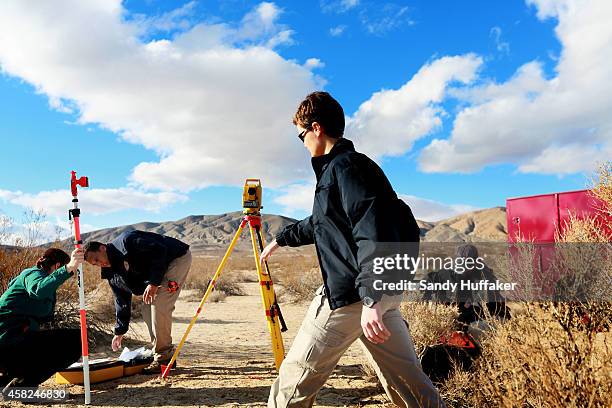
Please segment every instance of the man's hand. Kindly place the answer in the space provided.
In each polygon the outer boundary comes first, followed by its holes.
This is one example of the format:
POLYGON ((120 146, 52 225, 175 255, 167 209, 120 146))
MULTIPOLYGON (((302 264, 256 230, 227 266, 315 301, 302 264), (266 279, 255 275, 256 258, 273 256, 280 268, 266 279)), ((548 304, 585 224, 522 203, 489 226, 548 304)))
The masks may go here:
POLYGON ((272 242, 267 245, 261 253, 260 256, 260 260, 262 271, 265 275, 267 272, 265 268, 265 263, 270 257, 274 251, 279 248, 279 246, 276 241, 277 240, 273 240, 272 242))
POLYGON ((80 264, 84 262, 84 254, 82 249, 80 248, 76 248, 72 251, 71 256, 70 262, 66 265, 66 269, 70 272, 75 272, 77 269, 79 264, 80 264))
POLYGON ((154 285, 150 284, 149 284, 145 290, 143 294, 143 300, 145 304, 152 304, 155 299, 157 293, 158 287, 154 285))
POLYGON ((111 346, 113 351, 118 351, 121 347, 121 346, 123 335, 115 335, 112 340, 111 346))
POLYGON ((362 307, 361 322, 361 327, 366 338, 371 342, 375 344, 380 344, 387 340, 391 334, 385 326, 382 320, 382 312, 378 303, 370 308, 365 306, 362 307))

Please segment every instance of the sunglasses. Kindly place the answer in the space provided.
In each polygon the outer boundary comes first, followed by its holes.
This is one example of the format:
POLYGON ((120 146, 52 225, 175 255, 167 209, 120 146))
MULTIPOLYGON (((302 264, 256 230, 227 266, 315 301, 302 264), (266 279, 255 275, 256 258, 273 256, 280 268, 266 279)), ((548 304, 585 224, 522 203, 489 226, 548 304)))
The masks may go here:
POLYGON ((309 130, 307 127, 306 129, 298 134, 298 138, 304 143, 304 140, 306 135, 309 131, 309 130))

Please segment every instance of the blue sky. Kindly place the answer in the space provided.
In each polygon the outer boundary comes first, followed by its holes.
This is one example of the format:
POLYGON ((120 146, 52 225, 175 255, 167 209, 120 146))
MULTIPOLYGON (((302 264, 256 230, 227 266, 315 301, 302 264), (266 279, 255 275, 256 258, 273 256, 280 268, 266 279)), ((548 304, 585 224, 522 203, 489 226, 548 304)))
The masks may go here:
POLYGON ((312 176, 307 155, 289 122, 300 98, 313 89, 326 89, 340 101, 348 118, 347 137, 381 164, 398 193, 411 204, 418 218, 435 220, 466 210, 504 205, 508 197, 584 188, 596 161, 611 158, 610 120, 598 98, 604 98, 605 86, 594 85, 599 77, 608 79, 610 47, 610 32, 600 27, 595 31, 579 32, 582 23, 610 17, 606 2, 587 2, 578 7, 571 0, 485 1, 377 1, 355 0, 307 2, 113 0, 80 2, 66 0, 34 9, 14 0, 0 6, 0 135, 3 155, 0 164, 0 212, 19 223, 24 209, 45 208, 49 225, 65 225, 69 170, 91 177, 92 191, 83 190, 83 221, 89 229, 145 221, 173 220, 193 214, 216 214, 240 209, 241 179, 261 176, 265 191, 264 211, 298 217, 307 216, 312 194, 312 176), (588 72, 593 84, 585 82, 579 73, 588 72), (584 37, 578 46, 573 39, 577 32, 584 37))

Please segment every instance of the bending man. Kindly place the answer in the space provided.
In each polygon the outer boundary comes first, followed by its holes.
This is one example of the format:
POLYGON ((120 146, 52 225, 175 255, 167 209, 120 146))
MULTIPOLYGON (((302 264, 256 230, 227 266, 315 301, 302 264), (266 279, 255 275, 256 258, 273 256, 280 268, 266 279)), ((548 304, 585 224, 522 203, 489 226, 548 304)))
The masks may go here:
POLYGON ((158 374, 161 370, 161 365, 169 362, 173 353, 171 332, 172 324, 172 314, 182 286, 190 269, 192 258, 187 244, 170 237, 144 231, 132 230, 123 233, 110 243, 104 244, 94 241, 88 242, 84 247, 86 262, 102 267, 101 276, 109 282, 115 298, 116 322, 112 347, 115 351, 120 349, 123 336, 128 330, 131 317, 131 295, 144 296, 143 316, 149 330, 154 353, 154 361, 142 372, 146 374, 158 374))

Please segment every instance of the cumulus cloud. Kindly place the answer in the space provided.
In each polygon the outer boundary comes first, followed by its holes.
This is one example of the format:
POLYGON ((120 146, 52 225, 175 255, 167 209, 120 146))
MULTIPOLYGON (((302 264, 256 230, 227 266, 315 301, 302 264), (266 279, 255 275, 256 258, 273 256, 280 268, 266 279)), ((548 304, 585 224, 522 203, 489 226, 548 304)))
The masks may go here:
POLYGON ((281 9, 273 3, 269 2, 262 2, 251 11, 245 15, 239 28, 236 32, 236 39, 256 41, 263 38, 265 46, 272 48, 282 44, 289 45, 294 43, 291 37, 294 31, 278 23, 278 19, 282 13, 281 9))
POLYGON ((502 30, 499 26, 494 26, 490 31, 490 37, 494 40, 497 51, 501 53, 509 54, 510 50, 510 46, 508 42, 502 40, 502 30))
POLYGON ((312 211, 315 188, 315 182, 308 183, 298 183, 292 184, 280 189, 280 195, 272 200, 277 204, 281 205, 285 214, 294 215, 297 213, 303 213, 310 214, 312 211))
MULTIPOLYGON (((78 124, 95 124, 119 134, 124 140, 145 146, 158 154, 159 160, 141 163, 133 169, 130 180, 145 189, 188 190, 214 185, 237 185, 253 173, 264 179, 268 186, 283 185, 304 177, 306 165, 301 146, 296 142, 290 120, 297 104, 308 92, 318 87, 318 79, 308 68, 281 57, 273 47, 291 43, 291 31, 278 22, 283 11, 272 3, 262 2, 236 23, 198 23, 169 37, 147 41, 142 39, 142 25, 136 20, 130 20, 120 0, 62 0, 32 4, 10 0, 0 2, 0 65, 4 73, 21 79, 35 86, 38 92, 47 96, 55 108, 74 107, 78 124)), ((175 21, 188 13, 184 6, 182 12, 169 19, 175 21)))
POLYGON ((368 33, 375 35, 383 35, 391 31, 406 25, 414 25, 415 23, 411 18, 409 12, 409 7, 392 3, 374 3, 360 11, 360 18, 362 25, 368 33))
POLYGON ((169 32, 176 30, 185 30, 189 28, 193 25, 193 18, 197 2, 195 1, 190 1, 182 6, 157 16, 149 16, 142 14, 135 14, 131 16, 133 21, 139 25, 143 34, 151 34, 169 32))
POLYGON ((325 67, 325 63, 320 60, 321 59, 315 58, 310 58, 308 59, 307 59, 304 65, 309 69, 314 69, 321 68, 325 67))
POLYGON ((539 62, 533 61, 525 64, 506 82, 481 85, 462 95, 469 104, 456 115, 450 137, 446 139, 435 139, 423 150, 419 160, 421 169, 428 172, 475 172, 488 165, 503 163, 517 164, 519 171, 550 174, 563 174, 592 171, 597 160, 609 159, 612 148, 612 100, 609 96, 612 92, 612 83, 608 80, 612 74, 612 25, 608 24, 612 16, 612 2, 604 0, 527 0, 536 7, 539 19, 556 18, 558 22, 555 32, 563 48, 552 78, 547 78, 539 62))
POLYGON ((326 13, 343 13, 355 8, 359 5, 360 1, 358 0, 321 0, 320 3, 322 11, 326 13))
MULTIPOLYGON (((397 195, 410 206, 415 217, 420 220, 434 222, 466 212, 477 210, 479 208, 465 204, 447 204, 433 200, 405 194, 399 194, 397 195)), ((293 215, 310 214, 312 211, 315 187, 315 183, 304 183, 302 184, 293 184, 282 189, 282 194, 275 198, 274 202, 283 206, 286 214, 293 215)))
MULTIPOLYGON (((67 218, 66 213, 61 216, 49 217, 45 211, 32 210, 25 210, 20 220, 16 220, 3 214, 0 214, 0 245, 8 245, 25 246, 38 245, 58 240, 62 240, 73 236, 73 227, 71 223, 67 218)), ((98 227, 85 223, 80 223, 81 232, 89 232, 98 229, 98 227)))
POLYGON ((560 175, 564 174, 577 173, 583 171, 587 168, 595 167, 598 163, 602 163, 612 158, 612 143, 597 145, 586 145, 577 143, 558 146, 551 146, 546 148, 536 157, 526 161, 518 167, 520 173, 534 173, 560 175))
POLYGON ((476 210, 479 208, 465 204, 447 204, 432 200, 411 195, 406 195, 402 194, 398 196, 409 205, 416 219, 430 222, 434 222, 467 212, 476 210))
MULTIPOLYGON (((385 35, 389 32, 404 26, 414 25, 415 23, 410 16, 410 8, 404 5, 393 2, 367 1, 351 0, 320 0, 321 10, 325 13, 332 13, 341 14, 351 11, 356 11, 360 23, 366 33, 379 36, 385 35)), ((346 29, 346 25, 339 25, 330 29, 330 35, 335 36, 340 36, 346 29)))
POLYGON ((339 25, 329 29, 329 32, 332 37, 338 37, 342 35, 346 30, 347 26, 345 25, 339 25))
MULTIPOLYGON (((157 212, 164 208, 177 202, 181 202, 187 199, 186 195, 170 192, 162 192, 156 193, 142 191, 129 187, 114 189, 84 189, 79 195, 79 202, 82 207, 87 208, 88 213, 95 215, 105 214, 128 209, 138 209, 153 212, 157 212)), ((42 191, 35 194, 0 189, 0 200, 15 205, 38 212, 42 212, 50 216, 66 216, 71 197, 70 190, 60 190, 42 191)))
POLYGON ((462 56, 443 57, 426 64, 408 81, 399 89, 379 91, 359 107, 357 111, 347 120, 346 135, 354 140, 357 148, 375 158, 385 156, 399 156, 411 149, 414 142, 438 129, 442 122, 442 117, 445 113, 441 105, 451 84, 455 82, 466 84, 474 80, 478 69, 482 63, 482 59, 475 55, 470 54, 462 56))

